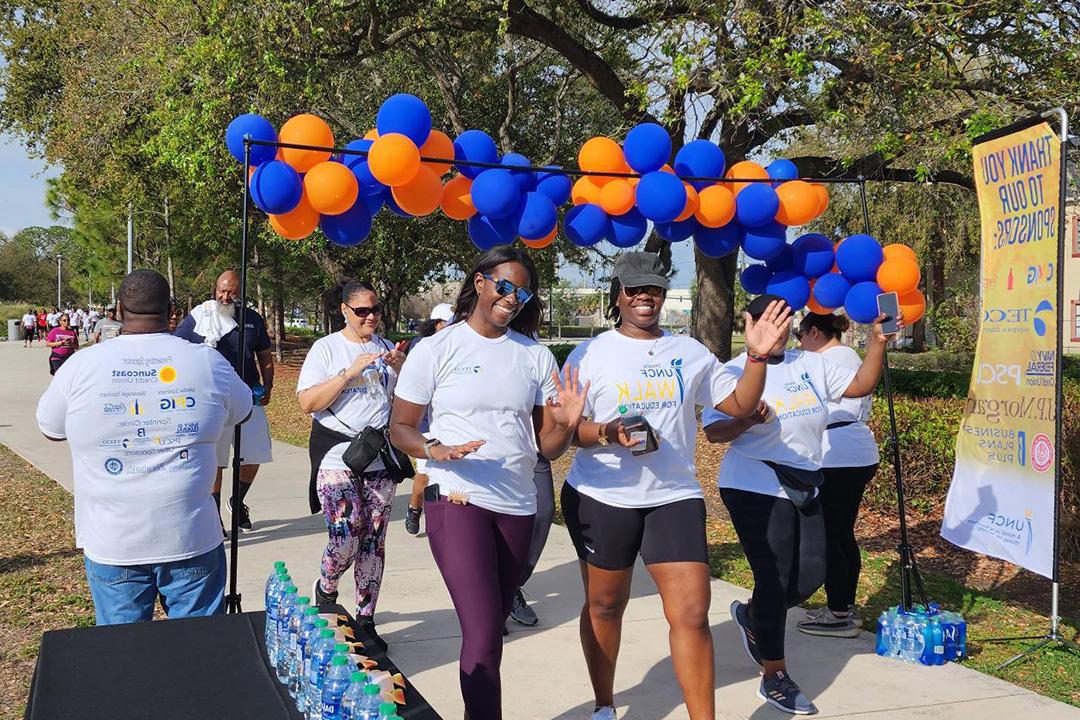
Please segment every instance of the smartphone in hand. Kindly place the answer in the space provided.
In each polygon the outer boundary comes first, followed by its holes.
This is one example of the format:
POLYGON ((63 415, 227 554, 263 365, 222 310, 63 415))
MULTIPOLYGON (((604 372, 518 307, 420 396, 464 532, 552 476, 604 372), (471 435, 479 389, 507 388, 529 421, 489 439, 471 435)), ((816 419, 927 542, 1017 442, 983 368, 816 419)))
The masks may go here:
POLYGON ((892 335, 899 332, 898 316, 900 312, 899 307, 898 296, 896 292, 890 292, 877 295, 877 305, 879 313, 886 316, 882 323, 882 331, 884 335, 892 335))

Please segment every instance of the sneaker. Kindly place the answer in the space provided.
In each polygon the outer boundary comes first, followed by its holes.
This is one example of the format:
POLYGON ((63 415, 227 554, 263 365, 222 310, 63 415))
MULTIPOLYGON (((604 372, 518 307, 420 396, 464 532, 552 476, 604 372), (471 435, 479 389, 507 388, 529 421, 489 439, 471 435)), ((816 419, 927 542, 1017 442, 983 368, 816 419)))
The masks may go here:
POLYGON ((360 631, 378 647, 381 649, 384 654, 388 651, 388 643, 380 637, 375 628, 375 624, 373 618, 368 616, 361 616, 357 615, 357 623, 360 631))
MULTIPOLYGON (((858 606, 853 604, 848 606, 849 615, 847 616, 857 628, 863 628, 863 620, 858 606)), ((814 620, 821 616, 827 607, 806 609, 805 619, 808 621, 814 620)))
POLYGON ((617 714, 614 706, 596 707, 591 716, 591 720, 617 720, 617 714))
POLYGON ((337 605, 338 596, 338 592, 328 593, 323 590, 321 584, 321 578, 317 577, 313 583, 311 596, 314 606, 319 607, 333 605, 337 605))
MULTIPOLYGON (((243 530, 248 531, 253 530, 248 507, 245 503, 240 503, 240 509, 238 521, 238 527, 243 530)), ((227 503, 228 508, 231 514, 233 511, 233 500, 230 496, 227 503)))
POLYGON ((758 697, 784 712, 799 715, 810 715, 819 712, 816 707, 801 691, 797 684, 788 676, 786 672, 781 670, 771 677, 763 677, 757 693, 758 697))
POLYGON ((751 627, 749 615, 749 605, 740 601, 736 600, 731 603, 730 610, 731 616, 738 626, 744 647, 746 653, 751 660, 759 666, 764 665, 751 627))
POLYGON ((411 535, 418 535, 420 528, 420 521, 423 510, 422 508, 415 508, 411 506, 408 506, 405 518, 405 531, 411 535))
POLYGON ((838 618, 829 608, 823 608, 821 612, 814 617, 799 622, 797 627, 799 631, 811 635, 827 637, 835 637, 850 638, 857 637, 861 631, 848 616, 838 618))
POLYGON ((514 621, 521 625, 529 627, 536 626, 539 621, 537 615, 527 603, 523 589, 518 589, 515 594, 511 611, 510 616, 514 621))

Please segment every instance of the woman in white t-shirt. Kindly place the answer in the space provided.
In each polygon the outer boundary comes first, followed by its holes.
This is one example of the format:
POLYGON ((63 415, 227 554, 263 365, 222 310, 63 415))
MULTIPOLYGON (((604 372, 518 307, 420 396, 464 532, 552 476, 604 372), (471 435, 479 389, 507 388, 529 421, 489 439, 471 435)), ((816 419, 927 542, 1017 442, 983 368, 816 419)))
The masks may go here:
POLYGON ((553 353, 534 339, 542 316, 536 269, 528 253, 507 245, 486 252, 466 276, 454 308, 455 322, 412 348, 398 382, 390 433, 395 445, 415 458, 426 458, 429 483, 425 492, 426 529, 432 552, 453 601, 461 627, 460 684, 468 717, 496 720, 502 717, 500 669, 504 628, 528 558, 536 509, 536 489, 533 479, 538 450, 552 460, 567 450, 584 407, 584 393, 572 371, 560 380, 553 353), (429 439, 417 429, 430 405, 429 439))
POLYGON ((31 347, 36 335, 37 318, 31 307, 23 316, 21 322, 23 330, 24 347, 31 347))
MULTIPOLYGON (((585 412, 574 442, 579 449, 561 491, 561 505, 580 563, 586 597, 580 619, 580 634, 595 697, 593 720, 614 720, 614 672, 621 639, 623 612, 629 599, 634 564, 639 554, 659 590, 668 622, 673 663, 692 720, 715 717, 713 648, 708 619, 710 588, 703 491, 696 478, 694 460, 697 429, 696 406, 719 407, 737 417, 756 410, 764 383, 766 364, 757 362, 739 380, 699 341, 662 330, 659 324, 669 280, 659 256, 650 252, 631 252, 621 255, 615 265, 607 314, 617 326, 576 347, 565 366, 579 371, 581 380, 589 384, 585 412), (642 418, 657 437, 656 444, 636 442, 630 434, 642 418)), ((780 302, 762 322, 748 322, 747 342, 763 354, 789 332, 789 312, 780 302)))
MULTIPOLYGON (((818 491, 825 525, 826 569, 824 585, 827 601, 826 608, 808 612, 806 619, 798 623, 798 629, 808 634, 835 637, 855 637, 861 632, 854 616, 856 595, 861 566, 860 550, 855 533, 855 525, 865 489, 876 473, 879 461, 878 443, 867 424, 872 409, 872 397, 842 399, 828 404, 828 424, 823 443, 822 472, 825 480, 818 491)), ((832 363, 855 371, 863 361, 856 351, 840 342, 850 323, 844 315, 807 313, 802 319, 796 333, 802 350, 821 354, 832 363)))
MULTIPOLYGON (((828 404, 847 398, 862 398, 872 393, 880 377, 887 338, 876 323, 864 360, 856 369, 841 365, 820 354, 796 350, 786 351, 787 337, 780 338, 766 358, 769 364, 761 407, 751 418, 732 418, 721 413, 706 411, 701 418, 709 441, 730 443, 719 470, 719 489, 755 578, 751 602, 733 601, 730 611, 741 632, 745 650, 764 671, 758 696, 783 711, 806 715, 817 711, 788 674, 784 657, 784 635, 787 610, 808 599, 823 583, 825 575, 825 527, 817 488, 822 482, 823 439, 828 429, 828 404)), ((758 316, 775 296, 764 295, 753 300, 747 308, 751 316, 758 316)), ((740 374, 753 358, 744 353, 725 365, 740 374)))
POLYGON ((317 606, 336 603, 338 580, 352 564, 354 571, 358 622, 385 651, 386 643, 376 634, 373 617, 383 576, 385 537, 396 483, 377 456, 359 476, 349 469, 342 457, 351 439, 368 427, 383 428, 388 424, 395 381, 404 356, 375 332, 382 317, 382 306, 373 287, 365 283, 348 283, 342 290, 341 311, 346 323, 342 330, 317 340, 307 354, 296 385, 301 408, 313 417, 309 451, 312 461, 311 512, 323 512, 329 537, 322 559, 320 574, 313 583, 312 599, 317 606))

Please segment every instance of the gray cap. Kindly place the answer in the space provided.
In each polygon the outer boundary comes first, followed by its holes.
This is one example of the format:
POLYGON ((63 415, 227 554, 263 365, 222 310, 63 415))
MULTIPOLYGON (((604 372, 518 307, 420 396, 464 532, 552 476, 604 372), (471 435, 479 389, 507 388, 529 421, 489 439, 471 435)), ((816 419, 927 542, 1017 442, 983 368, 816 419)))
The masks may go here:
POLYGON ((614 275, 624 287, 655 286, 665 289, 669 289, 669 281, 659 255, 647 252, 627 252, 617 258, 614 268, 614 275))

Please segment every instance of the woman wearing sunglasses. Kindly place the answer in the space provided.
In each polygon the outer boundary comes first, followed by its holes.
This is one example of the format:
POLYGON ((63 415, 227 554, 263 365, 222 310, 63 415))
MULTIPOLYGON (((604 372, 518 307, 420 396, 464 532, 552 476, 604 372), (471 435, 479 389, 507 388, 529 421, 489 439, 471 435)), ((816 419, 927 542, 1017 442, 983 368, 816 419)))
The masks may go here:
POLYGON ((314 418, 308 447, 312 462, 311 511, 324 514, 329 536, 312 592, 313 604, 324 605, 336 603, 338 580, 351 565, 354 569, 357 620, 385 651, 387 645, 375 632, 373 617, 383 574, 385 534, 396 484, 377 457, 359 476, 349 469, 342 457, 351 439, 367 427, 384 428, 389 421, 392 393, 404 357, 391 343, 374 333, 382 317, 382 307, 372 285, 354 282, 344 285, 340 309, 346 324, 342 330, 315 341, 305 359, 296 385, 300 407, 314 418))
POLYGON ((426 458, 429 484, 425 494, 426 527, 432 553, 450 593, 461 627, 460 682, 467 715, 478 720, 496 720, 502 717, 500 671, 504 627, 527 562, 537 504, 533 475, 538 451, 551 460, 567 450, 583 409, 584 395, 574 372, 561 379, 552 353, 534 339, 541 317, 537 275, 531 257, 516 248, 502 245, 485 253, 465 278, 454 309, 455 323, 419 344, 411 352, 400 377, 391 422, 391 438, 396 446, 416 458, 426 458), (417 430, 427 405, 430 409, 429 440, 417 430))
POLYGON ((77 332, 71 328, 70 317, 66 312, 59 315, 58 326, 51 329, 46 337, 46 345, 53 350, 48 358, 51 375, 55 375, 57 371, 79 348, 79 344, 77 332))
MULTIPOLYGON (((659 325, 669 280, 659 257, 651 252, 624 253, 615 264, 608 313, 616 327, 576 347, 565 367, 579 371, 588 388, 585 411, 574 441, 579 448, 562 489, 562 510, 579 558, 586 597, 579 621, 583 650, 595 696, 594 720, 614 720, 614 672, 620 645, 623 613, 629 598, 634 564, 639 554, 659 590, 670 629, 671 658, 692 720, 714 718, 713 642, 709 626, 710 585, 703 492, 695 476, 694 458, 697 428, 696 406, 719 407, 738 417, 755 411, 765 382, 765 364, 754 364, 741 379, 728 372, 705 346, 688 336, 674 336, 659 325)), ((788 330, 790 313, 778 302, 760 322, 747 321, 746 341, 750 347, 764 353, 788 330)))

